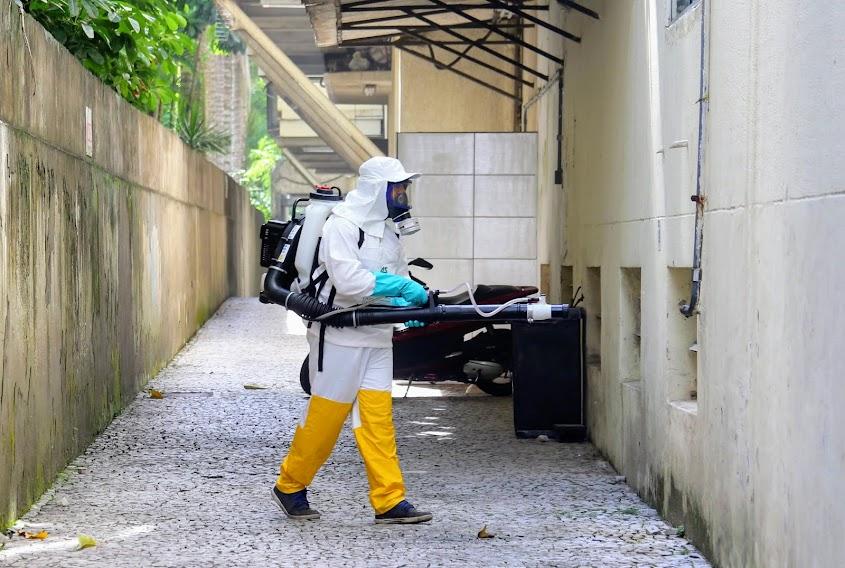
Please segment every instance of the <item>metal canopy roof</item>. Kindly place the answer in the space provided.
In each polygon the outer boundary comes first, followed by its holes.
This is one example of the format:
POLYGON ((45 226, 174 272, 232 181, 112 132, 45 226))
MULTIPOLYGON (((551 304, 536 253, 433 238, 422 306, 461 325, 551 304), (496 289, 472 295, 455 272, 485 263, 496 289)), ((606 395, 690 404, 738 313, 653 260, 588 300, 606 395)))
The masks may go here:
MULTIPOLYGON (((516 95, 479 78, 475 73, 469 73, 455 67, 455 62, 462 61, 482 67, 491 72, 530 86, 534 78, 549 80, 547 75, 502 52, 496 45, 514 45, 559 65, 563 63, 559 57, 525 40, 522 33, 525 28, 539 26, 573 42, 581 42, 580 37, 550 23, 536 14, 549 8, 542 0, 527 2, 520 0, 303 0, 314 30, 317 45, 321 47, 389 45, 432 63, 440 69, 445 69, 508 97, 518 99, 516 95), (458 58, 448 64, 436 56, 434 48, 458 58), (490 55, 506 66, 490 64, 490 55), (477 57, 481 52, 487 55, 487 60, 477 57), (510 72, 506 69, 518 69, 525 73, 510 72)), ((557 0, 561 5, 595 19, 600 18, 596 12, 573 0, 557 0)))

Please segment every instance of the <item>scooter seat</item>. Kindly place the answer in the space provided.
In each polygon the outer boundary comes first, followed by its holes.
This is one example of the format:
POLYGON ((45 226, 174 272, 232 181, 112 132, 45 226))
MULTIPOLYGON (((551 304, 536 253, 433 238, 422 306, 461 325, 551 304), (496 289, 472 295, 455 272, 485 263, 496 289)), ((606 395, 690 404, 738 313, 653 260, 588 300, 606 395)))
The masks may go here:
POLYGON ((442 296, 438 297, 438 303, 445 305, 458 305, 465 304, 469 303, 469 296, 468 292, 464 292, 451 296, 442 296))

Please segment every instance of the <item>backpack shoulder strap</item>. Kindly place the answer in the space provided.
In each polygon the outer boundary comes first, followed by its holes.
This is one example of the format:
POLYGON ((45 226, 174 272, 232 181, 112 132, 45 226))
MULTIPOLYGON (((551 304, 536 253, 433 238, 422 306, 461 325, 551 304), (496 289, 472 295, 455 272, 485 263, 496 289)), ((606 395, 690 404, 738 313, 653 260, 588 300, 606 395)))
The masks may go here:
MULTIPOLYGON (((318 372, 323 372, 323 357, 325 346, 325 342, 326 324, 321 323, 320 326, 318 341, 318 372)), ((332 285, 327 300, 327 304, 332 306, 336 295, 336 288, 332 285)), ((315 292, 318 298, 320 293, 328 278, 327 272, 325 272, 319 277, 323 280, 319 284, 319 289, 315 292)), ((359 228, 358 248, 361 248, 365 239, 365 234, 363 230, 359 228)))

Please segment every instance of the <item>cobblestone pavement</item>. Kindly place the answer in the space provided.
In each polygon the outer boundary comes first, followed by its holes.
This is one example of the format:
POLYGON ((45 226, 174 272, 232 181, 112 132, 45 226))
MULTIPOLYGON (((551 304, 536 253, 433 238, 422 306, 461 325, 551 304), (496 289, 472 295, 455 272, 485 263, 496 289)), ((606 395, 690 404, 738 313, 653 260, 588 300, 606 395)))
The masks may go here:
MULTIPOLYGON (((464 395, 464 386, 411 388, 411 397, 394 401, 399 449, 411 501, 436 514, 433 523, 411 526, 375 525, 367 501, 366 475, 348 428, 312 486, 312 502, 323 514, 321 521, 297 523, 284 519, 268 495, 305 400, 298 386, 298 369, 305 352, 302 323, 252 299, 231 299, 149 386, 164 391, 163 400, 141 394, 67 470, 20 524, 50 533, 44 542, 12 538, 0 554, 0 565, 36 567, 221 566, 538 566, 709 566, 696 550, 640 500, 591 445, 517 440, 512 433, 511 399, 464 395), (78 533, 94 536, 97 546, 76 551, 78 533), (476 535, 483 526, 496 537, 481 540, 476 535), (268 387, 262 390, 244 389, 245 384, 268 387)), ((396 384, 400 398, 406 387, 396 384)))

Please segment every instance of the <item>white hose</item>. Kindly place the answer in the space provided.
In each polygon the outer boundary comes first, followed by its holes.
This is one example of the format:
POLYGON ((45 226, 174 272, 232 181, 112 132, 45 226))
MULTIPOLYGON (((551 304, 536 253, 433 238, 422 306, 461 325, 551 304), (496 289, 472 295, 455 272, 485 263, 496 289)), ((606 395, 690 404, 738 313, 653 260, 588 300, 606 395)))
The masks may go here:
POLYGON ((513 304, 530 302, 533 298, 529 296, 519 298, 515 298, 499 306, 495 309, 489 312, 484 312, 479 308, 476 300, 475 300, 472 288, 468 282, 465 282, 452 289, 441 294, 446 295, 452 294, 464 286, 468 293, 470 301, 478 315, 482 317, 487 318, 494 316, 513 304))

